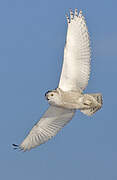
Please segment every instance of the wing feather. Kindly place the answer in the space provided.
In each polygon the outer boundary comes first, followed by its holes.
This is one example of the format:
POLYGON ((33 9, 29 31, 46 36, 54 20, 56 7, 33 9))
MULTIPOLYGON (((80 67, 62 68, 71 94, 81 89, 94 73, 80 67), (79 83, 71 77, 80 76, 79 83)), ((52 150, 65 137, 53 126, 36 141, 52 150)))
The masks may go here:
POLYGON ((19 146, 20 149, 24 151, 29 150, 44 143, 50 139, 57 134, 57 132, 61 130, 61 128, 62 128, 71 120, 75 113, 75 110, 70 110, 58 107, 52 106, 50 106, 38 123, 34 126, 22 143, 19 146))
MULTIPOLYGON (((90 72, 90 44, 89 35, 85 20, 83 16, 81 10, 78 16, 77 12, 77 8, 75 11, 74 18, 72 16, 71 21, 71 23, 69 19, 68 24, 68 28, 66 40, 66 44, 64 50, 64 57, 62 70, 59 84, 59 88, 63 90, 63 91, 76 90, 80 89, 83 90, 85 89, 88 83, 90 72)), ((68 20, 68 15, 67 18, 68 20)))

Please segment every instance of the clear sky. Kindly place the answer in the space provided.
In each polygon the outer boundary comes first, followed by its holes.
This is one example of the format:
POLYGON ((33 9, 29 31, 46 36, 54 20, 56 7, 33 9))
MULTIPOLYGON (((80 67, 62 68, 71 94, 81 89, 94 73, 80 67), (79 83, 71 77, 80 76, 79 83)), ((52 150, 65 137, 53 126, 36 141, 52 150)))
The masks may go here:
POLYGON ((117 180, 117 94, 116 96, 117 89, 117 1, 111 0, 57 0, 1 0, 0 3, 0 140, 0 179, 5 180, 9 179, 16 180, 30 180, 34 179, 49 180, 117 180), (67 27, 65 14, 71 8, 75 8, 82 9, 86 19, 91 38, 92 56, 92 69, 89 84, 85 92, 93 93, 96 92, 102 92, 104 100, 103 108, 90 118, 78 111, 73 119, 55 138, 43 145, 37 148, 25 153, 13 150, 12 143, 19 144, 48 107, 48 103, 45 99, 44 95, 46 91, 57 87, 61 70, 63 51, 67 27))

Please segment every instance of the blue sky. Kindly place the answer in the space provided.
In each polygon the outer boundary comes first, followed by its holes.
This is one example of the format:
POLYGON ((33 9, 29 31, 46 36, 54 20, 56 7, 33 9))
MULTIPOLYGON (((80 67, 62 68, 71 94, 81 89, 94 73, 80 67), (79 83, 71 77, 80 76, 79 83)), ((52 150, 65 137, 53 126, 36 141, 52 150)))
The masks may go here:
POLYGON ((61 1, 53 0, 1 0, 0 3, 0 111, 0 122, 1 120, 0 133, 1 144, 0 151, 0 179, 25 180, 39 179, 46 180, 69 180, 73 179, 84 180, 117 180, 117 174, 117 105, 116 95, 117 89, 117 23, 116 19, 117 15, 117 1, 97 0, 65 0, 61 1), (37 148, 25 153, 13 150, 12 143, 20 143, 35 123, 41 116, 47 108, 48 104, 44 96, 45 92, 50 89, 56 88, 58 83, 61 70, 63 53, 67 26, 65 18, 65 14, 70 8, 75 8, 82 9, 86 19, 91 39, 92 55, 92 69, 89 84, 85 92, 102 92, 104 100, 103 108, 90 118, 78 111, 73 119, 55 138, 43 145, 37 148))

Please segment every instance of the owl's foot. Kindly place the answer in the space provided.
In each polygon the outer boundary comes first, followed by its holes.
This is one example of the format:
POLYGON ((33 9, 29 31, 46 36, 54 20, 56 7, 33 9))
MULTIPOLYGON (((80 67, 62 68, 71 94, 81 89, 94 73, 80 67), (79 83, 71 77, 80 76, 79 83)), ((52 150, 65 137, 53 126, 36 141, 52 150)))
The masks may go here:
POLYGON ((101 108, 102 104, 102 95, 100 94, 86 94, 84 95, 83 104, 84 106, 88 106, 85 108, 93 108, 98 107, 96 108, 101 108))
POLYGON ((86 105, 90 107, 92 104, 93 103, 89 100, 86 100, 84 103, 84 105, 86 105))

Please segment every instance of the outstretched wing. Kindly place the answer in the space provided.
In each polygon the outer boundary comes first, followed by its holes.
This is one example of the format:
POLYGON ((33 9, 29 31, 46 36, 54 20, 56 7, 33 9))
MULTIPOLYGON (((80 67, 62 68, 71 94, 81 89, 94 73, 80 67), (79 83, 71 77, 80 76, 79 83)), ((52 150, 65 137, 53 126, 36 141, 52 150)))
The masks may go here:
MULTIPOLYGON (((75 110, 70 110, 53 106, 50 106, 38 123, 34 126, 22 143, 18 146, 19 148, 24 151, 29 150, 44 143, 50 139, 57 134, 57 132, 61 130, 61 128, 62 128, 71 120, 75 113, 75 110)), ((14 146, 17 146, 17 145, 14 144, 14 146)))
POLYGON ((74 16, 72 10, 70 10, 70 16, 71 20, 69 20, 69 18, 66 14, 68 25, 68 30, 67 32, 66 43, 64 51, 64 57, 62 71, 59 84, 59 88, 60 88, 65 91, 72 90, 78 90, 79 88, 82 90, 84 90, 88 83, 90 72, 90 43, 88 31, 85 20, 80 10, 79 15, 77 13, 77 9, 75 9, 75 11, 74 16))

